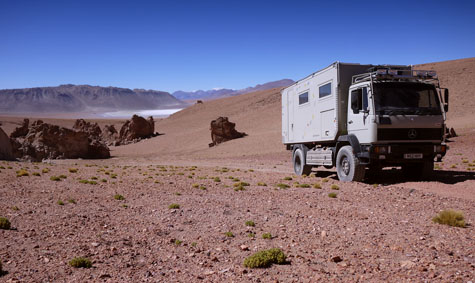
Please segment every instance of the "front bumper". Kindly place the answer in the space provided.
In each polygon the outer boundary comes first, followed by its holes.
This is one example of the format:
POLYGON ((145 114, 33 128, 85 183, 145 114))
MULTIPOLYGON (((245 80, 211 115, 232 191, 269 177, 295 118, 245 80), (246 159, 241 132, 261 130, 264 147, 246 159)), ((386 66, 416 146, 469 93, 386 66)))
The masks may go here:
POLYGON ((411 163, 420 163, 426 161, 435 161, 433 160, 441 161, 446 154, 447 146, 441 143, 399 143, 382 145, 375 144, 371 145, 365 147, 362 153, 367 157, 367 161, 369 164, 373 164, 385 166, 396 166, 411 163))

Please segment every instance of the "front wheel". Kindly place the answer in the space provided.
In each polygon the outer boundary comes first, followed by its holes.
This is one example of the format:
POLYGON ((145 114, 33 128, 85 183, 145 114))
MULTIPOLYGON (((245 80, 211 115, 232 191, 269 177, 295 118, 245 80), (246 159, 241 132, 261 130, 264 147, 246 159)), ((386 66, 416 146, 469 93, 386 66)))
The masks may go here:
POLYGON ((294 152, 293 157, 293 161, 294 171, 296 175, 310 175, 312 167, 308 165, 305 164, 305 160, 303 151, 301 148, 297 148, 294 152))
POLYGON ((353 150, 351 146, 343 146, 338 152, 336 162, 337 173, 339 180, 344 182, 357 181, 361 181, 364 179, 365 171, 365 166, 360 164, 359 159, 354 155, 353 150))

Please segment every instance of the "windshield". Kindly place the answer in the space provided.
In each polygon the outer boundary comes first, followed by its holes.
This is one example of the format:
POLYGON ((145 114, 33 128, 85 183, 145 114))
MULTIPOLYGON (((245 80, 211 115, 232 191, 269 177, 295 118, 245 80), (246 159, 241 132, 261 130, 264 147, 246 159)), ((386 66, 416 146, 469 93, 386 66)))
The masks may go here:
POLYGON ((434 86, 429 84, 415 83, 387 82, 380 83, 374 83, 373 85, 375 108, 377 114, 388 115, 440 115, 441 113, 440 105, 438 96, 434 86))

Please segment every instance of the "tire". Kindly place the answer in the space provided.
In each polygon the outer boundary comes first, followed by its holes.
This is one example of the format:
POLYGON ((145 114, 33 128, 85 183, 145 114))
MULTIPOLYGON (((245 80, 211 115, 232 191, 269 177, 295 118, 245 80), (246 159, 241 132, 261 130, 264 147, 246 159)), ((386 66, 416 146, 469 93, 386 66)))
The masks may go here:
POLYGON ((293 157, 293 161, 294 171, 296 175, 309 175, 311 172, 312 166, 308 165, 305 164, 304 152, 301 148, 297 148, 294 152, 293 157))
POLYGON ((417 163, 404 165, 403 164, 402 169, 404 176, 408 178, 413 179, 421 180, 428 179, 432 176, 434 168, 434 161, 426 161, 422 163, 417 163))
POLYGON ((338 152, 336 162, 337 174, 340 181, 347 182, 356 181, 358 182, 364 180, 365 170, 365 166, 360 164, 359 159, 354 155, 353 150, 351 146, 343 146, 338 152))

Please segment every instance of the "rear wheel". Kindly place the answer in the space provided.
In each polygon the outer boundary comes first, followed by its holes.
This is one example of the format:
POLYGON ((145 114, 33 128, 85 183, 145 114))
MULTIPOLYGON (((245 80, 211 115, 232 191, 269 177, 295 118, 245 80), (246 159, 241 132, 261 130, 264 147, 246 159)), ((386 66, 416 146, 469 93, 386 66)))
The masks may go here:
POLYGON ((340 181, 348 182, 353 181, 361 181, 364 179, 365 171, 365 166, 360 164, 359 159, 354 155, 353 150, 351 146, 343 146, 339 151, 337 155, 336 166, 337 170, 337 174, 340 181))
POLYGON ((294 152, 293 157, 293 161, 294 171, 296 175, 309 175, 311 172, 312 166, 306 165, 303 151, 301 148, 297 148, 294 152))

